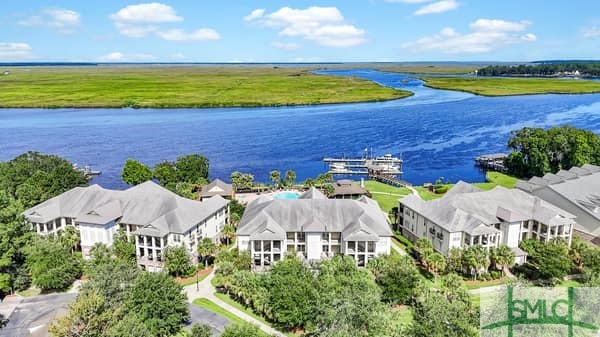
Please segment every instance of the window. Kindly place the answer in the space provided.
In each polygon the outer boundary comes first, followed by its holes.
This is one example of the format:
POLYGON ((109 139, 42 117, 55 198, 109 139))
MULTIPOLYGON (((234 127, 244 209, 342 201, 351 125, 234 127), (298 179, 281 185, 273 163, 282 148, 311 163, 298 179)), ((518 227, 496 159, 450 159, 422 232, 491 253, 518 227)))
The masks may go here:
POLYGON ((341 233, 337 232, 333 232, 335 233, 331 233, 331 239, 335 241, 339 241, 341 238, 341 233))
POLYGON ((173 241, 177 243, 181 242, 181 238, 179 234, 173 234, 173 241))
POLYGON ((287 240, 295 240, 295 233, 293 232, 287 232, 286 235, 287 240))
POLYGON ((261 248, 261 241, 254 241, 254 249, 255 251, 259 251, 263 250, 261 248))
POLYGON ((140 257, 144 257, 145 256, 145 252, 144 248, 139 248, 139 255, 140 257))
POLYGON ((138 244, 143 245, 144 245, 144 241, 143 236, 138 236, 138 244))
POLYGON ((364 253, 365 251, 365 242, 361 241, 359 241, 357 247, 358 245, 358 249, 357 249, 359 253, 364 253))
POLYGON ((279 241, 273 241, 273 249, 276 250, 280 250, 281 248, 281 242, 279 241))
POLYGON ((375 251, 375 242, 368 242, 368 252, 370 253, 374 253, 375 251))
POLYGON ((298 233, 297 234, 297 238, 299 242, 305 242, 305 233, 301 232, 300 232, 298 233))
POLYGON ((263 250, 267 252, 270 252, 271 250, 271 241, 263 241, 263 250))
POLYGON ((351 241, 347 243, 348 245, 348 249, 354 251, 355 249, 355 242, 353 241, 351 241))
POLYGON ((322 246, 322 250, 324 253, 328 253, 329 251, 329 247, 328 245, 324 245, 322 246))
POLYGON ((321 238, 324 241, 328 241, 329 239, 329 233, 322 233, 321 238))
POLYGON ((154 245, 157 247, 161 247, 161 239, 157 237, 155 237, 154 240, 154 245))

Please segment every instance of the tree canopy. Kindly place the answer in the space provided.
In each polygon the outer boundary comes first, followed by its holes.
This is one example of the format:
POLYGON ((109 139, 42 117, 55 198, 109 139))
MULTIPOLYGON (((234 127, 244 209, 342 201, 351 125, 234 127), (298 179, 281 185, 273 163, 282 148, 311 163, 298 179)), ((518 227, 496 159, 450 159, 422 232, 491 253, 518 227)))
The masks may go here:
POLYGON ((137 185, 152 179, 153 175, 151 169, 147 166, 134 159, 127 159, 121 173, 122 180, 129 185, 137 185))
POLYGON ((566 126, 547 129, 535 128, 523 128, 513 132, 508 141, 508 148, 513 151, 505 161, 510 174, 521 177, 542 176, 549 172, 555 173, 561 169, 568 169, 586 164, 600 165, 600 137, 594 132, 566 126))
POLYGON ((32 283, 42 289, 65 289, 72 284, 75 279, 82 273, 82 262, 79 254, 72 254, 71 248, 53 237, 43 238, 39 237, 33 243, 25 249, 26 255, 26 265, 31 274, 32 283))

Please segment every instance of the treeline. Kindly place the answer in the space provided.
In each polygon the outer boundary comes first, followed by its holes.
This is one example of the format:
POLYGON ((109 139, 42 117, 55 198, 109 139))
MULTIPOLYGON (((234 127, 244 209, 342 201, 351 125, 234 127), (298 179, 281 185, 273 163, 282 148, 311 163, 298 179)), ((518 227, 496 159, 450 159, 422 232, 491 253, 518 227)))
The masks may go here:
POLYGON ((35 152, 28 152, 9 161, 0 163, 0 298, 8 293, 28 288, 32 283, 42 289, 65 289, 81 272, 81 256, 74 251, 73 246, 79 242, 79 235, 73 227, 65 229, 60 237, 43 239, 38 237, 25 222, 22 212, 31 206, 78 186, 87 186, 87 181, 82 173, 73 168, 72 164, 65 159, 52 155, 46 155, 35 152))
POLYGON ((508 148, 512 150, 506 161, 506 165, 510 174, 519 177, 541 176, 550 172, 555 173, 561 169, 567 170, 575 166, 586 164, 600 165, 600 137, 594 132, 567 126, 547 128, 524 128, 514 131, 508 141, 508 148))
POLYGON ((473 306, 461 278, 455 274, 449 274, 440 278, 440 286, 435 288, 421 275, 413 259, 409 256, 391 255, 372 259, 366 269, 358 268, 352 257, 339 256, 323 261, 316 265, 307 266, 292 255, 287 255, 284 259, 273 266, 270 272, 258 273, 250 271, 251 257, 246 254, 238 254, 234 251, 221 251, 216 257, 218 267, 214 281, 220 289, 242 304, 283 330, 299 333, 304 336, 317 337, 346 336, 394 337, 405 336, 478 336, 478 310, 473 306), (395 309, 399 305, 409 305, 413 314, 413 323, 403 322, 400 312, 395 309))
POLYGON ((557 76, 575 72, 578 71, 581 77, 596 77, 600 76, 600 62, 562 62, 560 63, 546 63, 530 65, 493 65, 482 68, 477 71, 478 75, 487 76, 557 76))

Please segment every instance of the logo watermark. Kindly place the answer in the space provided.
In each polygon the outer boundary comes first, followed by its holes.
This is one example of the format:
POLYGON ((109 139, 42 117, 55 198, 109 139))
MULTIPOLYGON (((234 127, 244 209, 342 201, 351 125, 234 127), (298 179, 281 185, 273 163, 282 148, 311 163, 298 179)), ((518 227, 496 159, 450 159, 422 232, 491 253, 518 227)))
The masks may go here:
POLYGON ((519 288, 508 287, 494 292, 482 294, 480 307, 481 333, 481 337, 533 337, 537 336, 552 337, 575 337, 600 336, 600 288, 573 288, 569 287, 545 288, 519 288))

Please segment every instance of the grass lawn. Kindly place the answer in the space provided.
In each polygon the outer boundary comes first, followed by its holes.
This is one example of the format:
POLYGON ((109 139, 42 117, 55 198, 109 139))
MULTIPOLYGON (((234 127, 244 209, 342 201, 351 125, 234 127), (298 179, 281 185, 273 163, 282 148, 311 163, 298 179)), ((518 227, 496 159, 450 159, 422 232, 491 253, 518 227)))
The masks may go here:
POLYGON ((246 322, 242 319, 226 310, 208 299, 204 298, 199 298, 195 300, 194 299, 193 304, 213 312, 227 319, 234 324, 245 324, 246 322))
POLYGON ((382 210, 386 213, 389 213, 393 207, 398 207, 398 199, 411 193, 409 189, 401 187, 396 187, 385 184, 375 181, 368 180, 370 181, 365 181, 365 189, 371 193, 374 200, 377 201, 382 210))
POLYGON ((428 87, 440 89, 463 91, 485 96, 500 96, 534 94, 569 94, 600 93, 600 82, 585 80, 576 80, 545 78, 471 78, 449 77, 422 77, 428 87))
POLYGON ((272 324, 268 322, 263 318, 263 317, 255 313, 252 309, 244 307, 243 305, 231 298, 228 294, 220 293, 216 292, 214 295, 226 303, 239 310, 245 313, 259 321, 265 324, 270 325, 272 324))
MULTIPOLYGON (((473 185, 483 190, 490 190, 497 186, 502 186, 506 188, 512 189, 518 180, 517 178, 503 173, 489 171, 491 172, 487 172, 486 177, 487 182, 481 183, 473 183, 473 185)), ((431 192, 427 189, 423 187, 414 187, 419 193, 420 197, 426 201, 436 199, 445 195, 431 192)))
POLYGON ((277 68, 270 66, 231 66, 136 67, 114 66, 66 67, 11 67, 9 76, 0 76, 0 108, 16 107, 49 108, 72 107, 92 108, 111 107, 160 108, 193 107, 231 107, 274 106, 379 101, 407 97, 413 93, 381 86, 367 80, 350 77, 318 75, 311 73, 309 68, 277 68))

